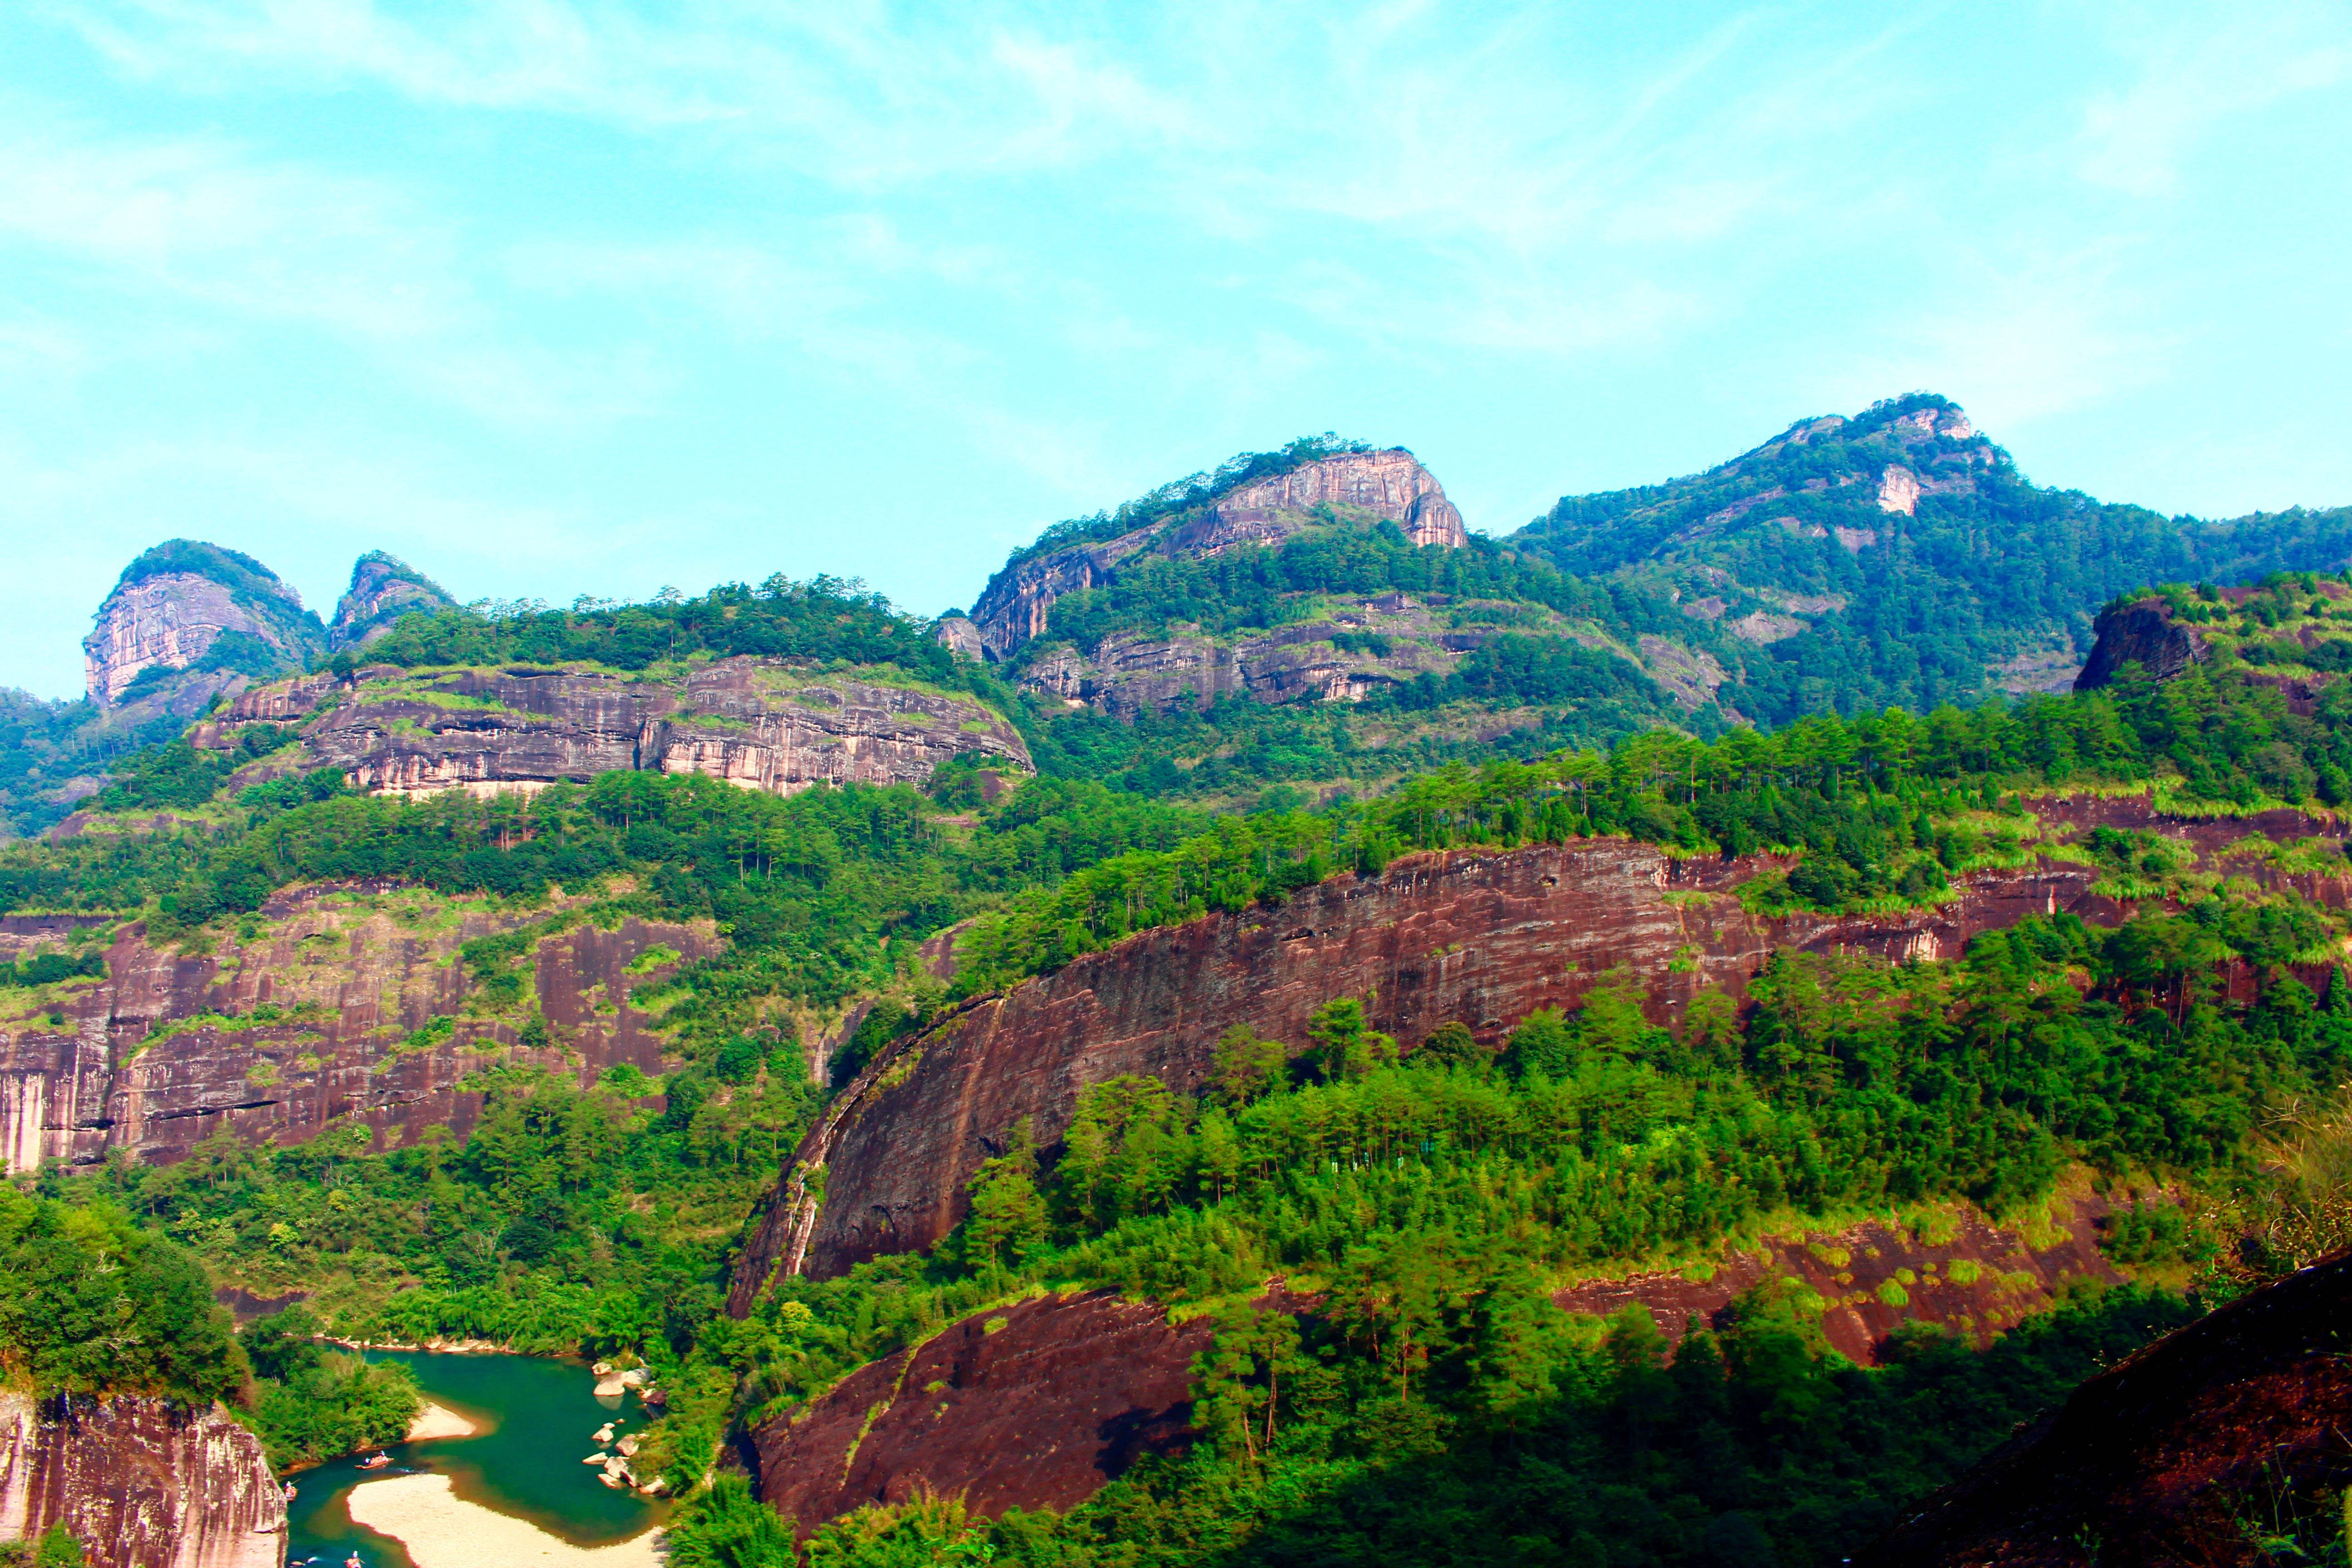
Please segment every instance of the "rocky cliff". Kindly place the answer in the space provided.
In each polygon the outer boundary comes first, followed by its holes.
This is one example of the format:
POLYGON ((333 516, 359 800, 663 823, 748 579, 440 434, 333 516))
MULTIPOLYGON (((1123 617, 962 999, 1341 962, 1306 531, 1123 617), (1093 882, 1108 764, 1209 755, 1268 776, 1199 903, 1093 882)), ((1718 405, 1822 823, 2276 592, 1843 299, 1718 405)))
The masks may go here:
POLYGON ((2020 1434, 1858 1559, 1886 1568, 2088 1568, 2096 1563, 2255 1564, 2309 1560, 2301 1550, 2277 1543, 2302 1521, 2332 1537, 2342 1528, 2342 1489, 2352 1480, 2352 1359, 2344 1354, 2345 1324, 2352 1321, 2352 1254, 2338 1253, 2210 1314, 2077 1387, 2063 1406, 2020 1434))
POLYGON ((1435 479, 1411 454, 1402 448, 1340 455, 1304 464, 1288 473, 1236 488, 1206 507, 1113 539, 1052 551, 1020 563, 993 579, 971 612, 984 650, 990 658, 1005 659, 1045 629, 1051 605, 1062 596, 1112 581, 1123 564, 1144 554, 1199 558, 1240 546, 1271 544, 1321 523, 1336 521, 1386 521, 1396 524, 1416 544, 1459 548, 1468 543, 1462 519, 1435 479))
POLYGON ((1026 746, 1007 721, 971 698, 898 682, 738 657, 700 667, 677 680, 637 679, 591 669, 470 669, 415 675, 387 666, 365 668, 351 678, 309 677, 245 692, 230 709, 226 724, 197 734, 198 743, 224 743, 246 721, 302 721, 302 767, 340 767, 356 787, 378 793, 425 794, 455 787, 490 793, 631 769, 701 773, 784 795, 814 784, 921 783, 947 758, 969 752, 1028 769, 1026 746))
POLYGON ((2073 688, 2077 690, 2094 689, 2112 683, 2127 665, 2138 664, 2147 677, 2160 680, 2172 679, 2210 655, 2206 640, 2194 627, 2176 623, 2165 600, 2153 597, 2103 610, 2095 623, 2097 640, 2073 688))
POLYGON ((289 669, 299 669, 323 644, 324 634, 315 616, 302 608, 299 594, 251 557, 199 542, 174 540, 151 550, 132 562, 97 612, 95 628, 84 644, 87 687, 92 701, 110 706, 154 685, 161 674, 185 670, 195 679, 210 677, 205 695, 289 669))
POLYGON ((0 1539, 19 1539, 62 1523, 82 1544, 94 1568, 278 1568, 284 1555, 286 1516, 283 1496, 264 1458, 260 1441, 215 1406, 194 1411, 147 1396, 37 1401, 24 1394, 0 1391, 0 1539))
POLYGON ((1171 1327, 1164 1308, 1098 1291, 1069 1296, 1042 1295, 979 1314, 914 1347, 854 1372, 824 1396, 753 1431, 761 1500, 807 1532, 824 1521, 867 1504, 904 1501, 922 1491, 963 1495, 974 1510, 992 1516, 1009 1508, 1068 1510, 1148 1454, 1171 1451, 1187 1440, 1191 1360, 1210 1340, 1208 1318, 1171 1327))
POLYGON ((439 586, 395 557, 382 552, 371 552, 360 557, 354 565, 349 587, 339 600, 327 633, 330 651, 357 649, 386 634, 402 616, 454 607, 456 602, 439 586))
MULTIPOLYGON (((1205 1080, 1214 1040, 1235 1023, 1304 1048, 1308 1015, 1330 997, 1370 995, 1373 1023, 1411 1049, 1447 1020, 1461 1020, 1489 1044, 1538 1007, 1575 1005, 1599 973, 1624 963, 1650 982, 1658 1017, 1670 1025, 1702 985, 1740 988, 1775 948, 1875 952, 1890 959, 1955 957, 1973 933, 2059 909, 2113 925, 2123 907, 2094 891, 2095 868, 2060 858, 1965 878, 1954 902, 1894 916, 1750 917, 1727 889, 1759 871, 1761 863, 1669 858, 1650 845, 1601 838, 1499 853, 1462 851, 1403 857, 1376 878, 1344 876, 1297 894, 1286 904, 1151 931, 1001 994, 979 998, 877 1058, 802 1143, 793 1171, 824 1170, 821 1205, 790 1174, 753 1226, 730 1292, 730 1309, 745 1312, 775 1270, 833 1276, 874 1255, 929 1247, 961 1219, 966 1180, 1025 1117, 1044 1143, 1060 1137, 1085 1087, 1121 1074, 1145 1074, 1187 1092, 1205 1080)), ((2146 826, 2215 854, 2251 829, 2284 838, 2319 826, 2289 812, 2270 822, 2180 823, 2153 817, 2144 797, 2064 803, 2076 826, 2146 826)), ((2288 876, 2262 863, 2244 873, 2340 905, 2352 900, 2352 876, 2288 876)))
POLYGON ((1820 1321, 1829 1345, 1859 1365, 1877 1365, 1881 1345, 1906 1321, 1935 1323, 1984 1345, 1999 1332, 2053 1305, 2078 1282, 2116 1283, 2121 1279, 2098 1247, 2098 1221, 2111 1210, 2105 1199, 2087 1195, 2058 1201, 2060 1222, 2031 1237, 1964 1207, 1937 1216, 1946 1231, 1912 1231, 1872 1220, 1840 1230, 1769 1238, 1759 1246, 1732 1252, 1701 1279, 1685 1272, 1655 1272, 1585 1280, 1557 1292, 1554 1300, 1570 1311, 1604 1317, 1631 1305, 1642 1307, 1669 1341, 1679 1341, 1692 1319, 1715 1323, 1738 1296, 1768 1279, 1795 1280, 1827 1303, 1820 1321))
MULTIPOLYGON (((415 889, 317 887, 282 891, 212 953, 190 956, 149 945, 136 923, 117 932, 106 951, 108 976, 0 993, 0 1154, 12 1171, 36 1168, 47 1157, 88 1164, 117 1150, 143 1163, 168 1163, 224 1128, 250 1142, 298 1142, 331 1128, 352 1128, 376 1147, 391 1147, 437 1122, 464 1137, 478 1116, 482 1097, 462 1086, 468 1074, 504 1061, 530 1062, 590 1080, 605 1067, 627 1061, 652 1076, 662 1072, 661 1042, 629 994, 719 946, 711 930, 626 919, 606 931, 575 907, 576 924, 541 939, 525 960, 530 1007, 472 1016, 457 949, 466 939, 515 928, 530 918, 479 898, 447 898, 415 889), (532 1011, 545 1025, 549 1041, 537 1050, 518 1044, 532 1011)), ((56 942, 42 917, 0 917, 26 952, 56 942)))

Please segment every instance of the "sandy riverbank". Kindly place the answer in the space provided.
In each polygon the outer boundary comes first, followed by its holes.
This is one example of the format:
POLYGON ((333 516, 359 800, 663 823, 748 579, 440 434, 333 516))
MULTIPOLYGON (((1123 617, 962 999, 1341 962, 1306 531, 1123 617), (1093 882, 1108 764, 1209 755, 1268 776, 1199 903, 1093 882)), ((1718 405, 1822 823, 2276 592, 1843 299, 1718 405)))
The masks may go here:
POLYGON ((528 1563, 536 1568, 659 1568, 653 1529, 625 1542, 593 1549, 575 1546, 528 1522, 457 1498, 449 1478, 436 1474, 411 1474, 361 1483, 349 1495, 351 1517, 363 1526, 401 1542, 417 1568, 477 1568, 485 1563, 528 1563))
POLYGON ((407 1431, 404 1441, 414 1442, 433 1439, 466 1437, 475 1436, 480 1429, 478 1424, 450 1409, 427 1400, 407 1431))

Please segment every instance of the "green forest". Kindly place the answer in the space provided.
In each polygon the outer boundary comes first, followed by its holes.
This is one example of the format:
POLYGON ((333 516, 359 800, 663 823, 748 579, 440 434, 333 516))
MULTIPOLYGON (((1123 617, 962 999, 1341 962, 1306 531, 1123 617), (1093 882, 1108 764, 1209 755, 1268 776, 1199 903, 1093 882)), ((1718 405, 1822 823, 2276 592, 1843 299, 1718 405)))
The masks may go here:
MULTIPOLYGON (((638 606, 408 616, 368 658, 416 664, 590 660, 632 670, 737 652, 894 665, 999 704, 1024 727, 1041 771, 1014 785, 964 764, 912 785, 757 795, 701 777, 621 772, 525 795, 363 796, 330 768, 238 787, 236 769, 288 745, 287 729, 242 725, 225 752, 172 741, 121 760, 95 807, 124 829, 0 846, 0 912, 83 916, 78 935, 0 970, 0 995, 30 1010, 104 973, 103 942, 124 921, 189 953, 262 926, 271 894, 308 882, 385 879, 485 901, 509 926, 458 951, 470 1016, 543 1043, 525 981, 532 940, 624 914, 712 922, 724 949, 636 992, 660 1016, 669 1069, 612 1068, 593 1083, 485 1058, 466 1081, 479 1123, 378 1152, 362 1127, 267 1149, 216 1136, 178 1164, 43 1168, 0 1184, 1 1365, 10 1384, 68 1396, 133 1392, 227 1404, 285 1467, 392 1438, 418 1407, 413 1381, 326 1350, 319 1337, 478 1338, 531 1352, 643 1357, 671 1397, 638 1462, 681 1495, 672 1555, 681 1564, 1489 1563, 1835 1563, 2095 1369, 2344 1237, 2327 1222, 2277 1224, 2276 1141, 2352 1077, 2344 918, 2146 832, 2066 833, 2053 793, 2137 795, 2188 817, 2352 807, 2352 698, 2288 684, 2332 669, 2348 620, 2318 578, 2277 574, 2252 598, 2170 584, 2158 595, 2212 637, 2212 657, 2173 680, 1962 706, 1821 712, 1767 728, 1675 726, 1621 659, 1534 637, 1488 640, 1437 689, 1383 700, 1406 714, 1482 701, 1559 705, 1559 719, 1499 744, 1429 730, 1392 749, 1410 777, 1311 797, 1293 781, 1364 778, 1356 719, 1326 705, 1056 718, 851 584, 777 583, 638 606), (1329 996, 1307 1039, 1228 1034, 1201 1096, 1129 1078, 1089 1089, 1065 1139, 1017 1140, 972 1180, 969 1216, 937 1249, 777 1285, 745 1321, 720 1310, 745 1221, 817 1114, 858 1068, 954 1007, 1160 924, 1260 907, 1414 853, 1613 837, 1685 858, 1762 856, 1736 894, 1756 916, 1931 908, 1968 872, 2049 858, 2084 864, 2138 914, 2112 931, 2037 916, 1937 963, 1780 955, 1739 994, 1705 992, 1670 1032, 1643 1005, 1652 977, 1613 972, 1571 1014, 1535 1013, 1491 1053, 1459 1022, 1402 1043, 1372 1028, 1362 998, 1329 996), (939 1498, 824 1523, 803 1548, 721 1463, 730 1436, 955 1320, 1037 1290, 1110 1287, 1213 1325, 1192 1379, 1199 1443, 1139 1466, 1072 1512, 980 1519, 939 1498), (1968 1206, 2031 1227, 2063 1188, 2117 1199, 2105 1244, 2137 1283, 2079 1289, 1986 1348, 1915 1323, 1866 1371, 1830 1350, 1811 1291, 1771 1279, 1670 1346, 1644 1314, 1578 1320, 1550 1305, 1560 1282, 1641 1265, 1706 1269, 1726 1246, 1880 1217, 1932 1237, 1968 1206), (859 998, 877 1003, 820 1084, 773 1005, 834 1016, 859 998), (311 1288, 306 1306, 235 1330, 214 1285, 311 1288), (960 925, 951 982, 919 963, 921 943, 960 925)), ((1630 630, 1642 603, 1502 552, 1420 552, 1360 530, 1064 602, 1106 626, 1165 606, 1280 615, 1287 595, 1435 569, 1630 630)), ((2246 838, 2240 851, 2291 873, 2344 868, 2342 842, 2246 838)), ((2313 1524, 2296 1550, 2342 1557, 2341 1530, 2313 1524)))

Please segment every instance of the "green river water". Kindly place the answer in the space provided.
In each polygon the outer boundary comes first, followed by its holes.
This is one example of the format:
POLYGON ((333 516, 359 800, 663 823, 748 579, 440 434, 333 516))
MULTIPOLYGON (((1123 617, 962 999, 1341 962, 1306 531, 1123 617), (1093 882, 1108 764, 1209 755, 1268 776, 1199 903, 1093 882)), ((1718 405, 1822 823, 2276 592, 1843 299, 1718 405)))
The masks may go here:
POLYGON ((485 1429, 474 1436, 392 1447, 393 1466, 363 1472, 355 1455, 292 1475, 298 1495, 289 1506, 289 1563, 300 1564, 316 1556, 320 1568, 339 1568, 356 1552, 367 1568, 415 1568, 399 1544, 353 1523, 347 1506, 352 1489, 376 1478, 425 1471, 448 1475, 459 1497, 530 1521, 577 1545, 596 1546, 630 1538, 660 1521, 664 1508, 630 1491, 607 1488, 583 1458, 594 1451, 593 1433, 616 1418, 621 1435, 644 1430, 647 1415, 633 1392, 617 1400, 597 1400, 588 1368, 580 1363, 517 1355, 369 1352, 369 1360, 396 1360, 411 1367, 427 1397, 474 1420, 485 1429))

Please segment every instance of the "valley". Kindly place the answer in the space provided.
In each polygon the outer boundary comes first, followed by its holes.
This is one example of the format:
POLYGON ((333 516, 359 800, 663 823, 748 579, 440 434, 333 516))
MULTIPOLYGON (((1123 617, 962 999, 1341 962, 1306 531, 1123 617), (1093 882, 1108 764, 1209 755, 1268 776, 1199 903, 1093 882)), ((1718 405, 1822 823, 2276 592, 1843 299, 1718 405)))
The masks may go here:
MULTIPOLYGON (((2352 510, 2180 520, 2032 486, 1956 405, 1927 394, 1806 421, 1704 475, 1563 501, 1516 533, 1478 533, 1411 452, 1321 438, 1253 455, 1043 533, 957 614, 915 617, 853 583, 778 577, 626 605, 466 606, 391 556, 364 555, 328 622, 253 559, 183 540, 142 555, 99 611, 84 704, 16 705, 0 867, 0 1268, 31 1284, 0 1310, 14 1447, 0 1447, 0 1534, 64 1528, 108 1568, 170 1560, 118 1516, 237 1496, 299 1463, 296 1506, 208 1523, 207 1563, 398 1549, 366 1526, 350 1452, 397 1439, 424 1394, 515 1412, 499 1432, 413 1450, 460 1499, 592 1547, 659 1526, 674 1565, 1483 1562, 1657 1564, 2016 1560, 2128 1508, 2096 1458, 2129 1355, 2293 1447, 2282 1539, 2336 1551, 2346 1465, 2315 1438, 2343 1404, 2319 1359, 2239 1354, 2232 1322, 2325 1319, 2347 1242, 2339 1099, 2351 1074, 2352 510), (582 1361, 642 1369, 625 1478, 524 1434, 587 1418, 582 1361), (1991 1491, 2032 1422, 2028 1441, 2090 1481, 2011 1518, 1991 1491), (133 1501, 108 1432, 190 1423, 133 1501)), ((2187 1459, 2167 1436, 2169 1538, 2227 1562, 2253 1470, 2187 1459)))

